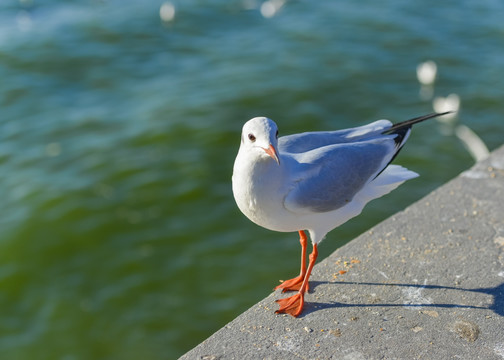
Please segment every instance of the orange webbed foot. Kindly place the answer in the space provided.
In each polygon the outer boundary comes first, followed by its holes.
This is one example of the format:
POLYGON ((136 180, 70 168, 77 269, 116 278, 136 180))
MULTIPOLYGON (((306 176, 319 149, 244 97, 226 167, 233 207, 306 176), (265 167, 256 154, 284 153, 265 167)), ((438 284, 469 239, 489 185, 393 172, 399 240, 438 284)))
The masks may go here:
MULTIPOLYGON (((299 276, 292 279, 286 280, 284 281, 279 285, 274 288, 274 290, 281 289, 282 289, 282 293, 289 291, 299 291, 303 282, 304 278, 304 276, 300 275, 299 276)), ((309 290, 309 286, 307 283, 306 287, 305 292, 309 290)))
POLYGON ((290 315, 294 317, 298 317, 301 313, 303 309, 304 303, 304 294, 300 292, 290 297, 282 299, 276 300, 276 301, 280 306, 279 310, 275 311, 276 314, 285 313, 290 315))

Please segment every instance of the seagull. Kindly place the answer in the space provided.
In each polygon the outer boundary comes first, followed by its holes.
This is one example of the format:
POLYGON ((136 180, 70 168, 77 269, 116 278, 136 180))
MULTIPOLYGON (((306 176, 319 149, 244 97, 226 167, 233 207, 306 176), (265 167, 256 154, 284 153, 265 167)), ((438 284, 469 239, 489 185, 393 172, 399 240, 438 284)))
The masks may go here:
POLYGON ((287 298, 276 300, 279 305, 278 314, 283 313, 298 317, 303 311, 305 293, 309 290, 308 280, 318 255, 318 245, 330 231, 361 213, 367 203, 392 191, 405 181, 417 177, 417 173, 398 165, 390 165, 407 140, 414 124, 449 113, 431 113, 395 124, 387 120, 379 120, 363 126, 335 131, 308 132, 279 137, 277 123, 266 117, 256 117, 246 122, 242 130, 240 147, 234 163, 232 182, 233 195, 238 207, 245 216, 258 225, 267 229, 280 232, 299 232, 301 247, 301 266, 299 275, 278 285, 275 290, 298 292, 287 298), (312 246, 308 267, 306 267, 306 256, 308 239, 306 232, 310 235, 312 246))

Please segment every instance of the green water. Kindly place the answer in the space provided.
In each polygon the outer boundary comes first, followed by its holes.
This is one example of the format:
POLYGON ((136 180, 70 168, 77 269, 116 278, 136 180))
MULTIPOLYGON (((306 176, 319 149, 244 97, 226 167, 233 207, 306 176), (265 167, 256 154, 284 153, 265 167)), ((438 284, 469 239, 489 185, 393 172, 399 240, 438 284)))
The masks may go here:
MULTIPOLYGON (((504 4, 500 1, 468 2, 322 2, 288 1, 271 19, 260 15, 261 2, 197 1, 174 1, 175 18, 167 23, 160 20, 160 1, 96 0, 67 2, 26 0, 0 4, 0 358, 5 359, 175 359, 265 296, 281 279, 297 273, 299 245, 296 234, 273 233, 253 225, 237 210, 232 197, 230 180, 242 124, 253 116, 266 115, 278 122, 281 134, 357 126, 383 117, 396 121, 432 112, 431 100, 420 98, 415 65, 430 58, 437 62, 439 72, 433 96, 460 95, 462 107, 457 120, 473 129, 492 150, 503 143, 504 4)), ((362 215, 332 232, 321 246, 321 258, 381 220, 402 209, 472 165, 473 159, 450 130, 434 121, 417 126, 397 161, 422 175, 391 194, 370 204, 362 215)))

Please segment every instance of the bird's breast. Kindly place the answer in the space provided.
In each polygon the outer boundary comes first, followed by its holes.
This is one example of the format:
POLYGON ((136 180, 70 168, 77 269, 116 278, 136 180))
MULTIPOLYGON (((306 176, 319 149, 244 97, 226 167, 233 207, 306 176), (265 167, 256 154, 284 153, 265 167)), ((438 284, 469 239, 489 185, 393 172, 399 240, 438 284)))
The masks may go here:
POLYGON ((232 183, 234 197, 237 204, 242 213, 255 223, 263 227, 273 230, 282 231, 276 223, 281 217, 282 213, 287 211, 283 205, 284 196, 282 174, 280 167, 274 162, 254 164, 256 166, 236 166, 233 172, 232 183))

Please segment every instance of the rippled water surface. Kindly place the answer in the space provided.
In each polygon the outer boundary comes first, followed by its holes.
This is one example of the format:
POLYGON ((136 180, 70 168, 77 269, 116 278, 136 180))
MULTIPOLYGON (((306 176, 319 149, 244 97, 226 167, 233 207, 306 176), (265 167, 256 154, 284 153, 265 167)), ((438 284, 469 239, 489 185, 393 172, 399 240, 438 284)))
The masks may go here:
POLYGON ((257 227, 240 214, 233 201, 230 180, 242 124, 252 116, 267 115, 278 123, 281 134, 356 126, 384 117, 396 122, 432 111, 432 98, 457 93, 462 105, 454 126, 433 121, 418 126, 397 161, 422 175, 393 193, 369 205, 361 216, 329 234, 321 249, 321 258, 379 221, 410 204, 470 166, 474 161, 452 130, 460 123, 470 127, 492 150, 503 143, 504 2, 495 0, 473 2, 331 1, 173 1, 162 6, 162 1, 107 0, 55 1, 24 0, 0 3, 0 352, 5 359, 175 359, 269 293, 278 280, 296 274, 299 247, 296 234, 274 233, 257 227), (430 58, 438 64, 436 85, 422 91, 416 78, 416 65, 430 58))

